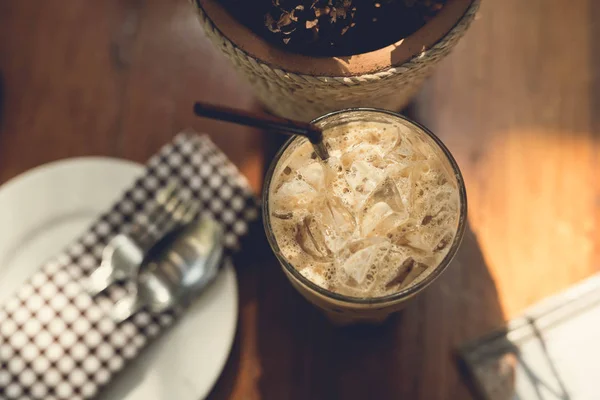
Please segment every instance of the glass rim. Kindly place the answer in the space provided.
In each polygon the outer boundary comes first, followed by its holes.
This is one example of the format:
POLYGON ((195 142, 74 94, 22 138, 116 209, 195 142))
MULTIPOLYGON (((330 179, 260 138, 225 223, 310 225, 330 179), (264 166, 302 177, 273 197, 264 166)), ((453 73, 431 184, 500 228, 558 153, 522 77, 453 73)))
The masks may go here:
POLYGON ((467 219, 467 200, 465 183, 461 172, 456 161, 448 149, 440 139, 426 127, 398 113, 383 109, 359 107, 360 108, 348 108, 326 113, 310 122, 316 124, 336 115, 357 112, 370 112, 384 114, 400 119, 420 129, 435 142, 437 146, 441 149, 451 166, 457 182, 460 203, 459 208, 459 218, 457 230, 452 243, 446 255, 441 261, 424 279, 397 292, 389 295, 370 298, 342 295, 321 287, 304 276, 284 257, 272 232, 269 208, 269 190, 275 169, 282 156, 291 144, 298 140, 304 140, 304 137, 297 136, 289 138, 275 155, 267 171, 262 191, 262 208, 263 226, 270 246, 281 265, 296 279, 310 289, 327 298, 331 298, 341 302, 356 304, 379 304, 397 301, 411 296, 419 292, 431 283, 444 272, 455 256, 464 236, 467 219))

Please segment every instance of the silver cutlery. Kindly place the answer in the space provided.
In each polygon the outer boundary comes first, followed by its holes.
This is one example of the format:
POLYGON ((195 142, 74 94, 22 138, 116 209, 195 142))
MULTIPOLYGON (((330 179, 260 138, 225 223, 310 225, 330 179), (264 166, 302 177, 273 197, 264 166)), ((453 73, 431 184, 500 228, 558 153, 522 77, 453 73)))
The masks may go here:
POLYGON ((188 223, 195 215, 197 211, 197 203, 187 200, 177 195, 176 190, 177 186, 172 182, 164 189, 158 192, 148 216, 147 224, 134 224, 130 232, 119 234, 111 239, 103 251, 101 265, 92 272, 84 284, 85 288, 90 295, 95 296, 117 281, 130 280, 136 280, 139 268, 150 249, 163 237, 178 226, 188 223))
POLYGON ((112 318, 117 322, 122 322, 145 306, 152 313, 159 313, 177 305, 185 305, 200 293, 216 276, 220 267, 223 250, 223 232, 220 224, 209 218, 204 218, 192 222, 170 234, 153 248, 148 263, 142 266, 138 277, 136 294, 131 294, 119 301, 112 311, 112 318))

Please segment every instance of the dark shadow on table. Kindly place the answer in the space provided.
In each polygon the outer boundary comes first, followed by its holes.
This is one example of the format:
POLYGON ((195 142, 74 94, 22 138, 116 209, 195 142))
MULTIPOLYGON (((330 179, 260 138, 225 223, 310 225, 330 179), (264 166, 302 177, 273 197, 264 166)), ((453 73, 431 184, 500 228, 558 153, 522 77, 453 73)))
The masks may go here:
POLYGON ((362 326, 346 328, 335 328, 314 308, 305 301, 290 285, 273 256, 258 271, 258 341, 262 374, 258 385, 263 399, 380 399, 395 398, 420 399, 467 398, 468 392, 460 377, 452 352, 465 340, 472 339, 502 325, 504 318, 495 287, 474 234, 468 229, 462 246, 452 265, 430 288, 406 308, 403 312, 377 327, 362 326))

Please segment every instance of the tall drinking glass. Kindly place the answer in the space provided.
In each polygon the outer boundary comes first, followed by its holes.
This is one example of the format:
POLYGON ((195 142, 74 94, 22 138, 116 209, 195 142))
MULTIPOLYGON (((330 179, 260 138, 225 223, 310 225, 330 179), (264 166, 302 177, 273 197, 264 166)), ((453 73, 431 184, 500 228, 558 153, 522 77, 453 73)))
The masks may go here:
POLYGON ((433 282, 448 266, 457 252, 463 236, 467 214, 467 201, 463 178, 456 162, 444 144, 429 130, 401 115, 386 110, 358 108, 333 112, 312 121, 324 130, 324 138, 330 149, 331 158, 325 163, 316 158, 305 138, 295 137, 288 140, 273 160, 267 174, 263 191, 263 219, 267 238, 289 281, 309 301, 323 311, 332 322, 341 324, 381 322, 392 313, 398 311, 433 282))

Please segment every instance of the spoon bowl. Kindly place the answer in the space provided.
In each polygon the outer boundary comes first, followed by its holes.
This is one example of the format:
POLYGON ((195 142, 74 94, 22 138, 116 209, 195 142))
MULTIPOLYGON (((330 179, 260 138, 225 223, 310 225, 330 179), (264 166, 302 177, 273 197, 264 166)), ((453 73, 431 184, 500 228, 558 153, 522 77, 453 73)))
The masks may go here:
POLYGON ((149 262, 142 266, 138 279, 136 293, 128 296, 118 302, 112 312, 112 317, 117 323, 125 320, 142 308, 147 307, 150 312, 159 313, 178 305, 186 305, 211 283, 218 273, 223 252, 223 230, 217 222, 207 217, 194 221, 171 233, 158 243, 148 257, 149 262))

